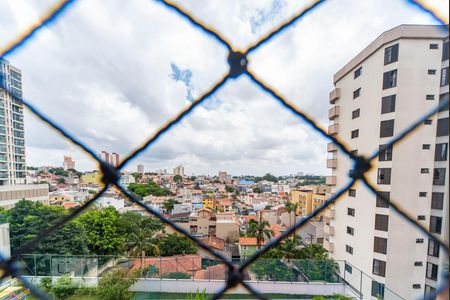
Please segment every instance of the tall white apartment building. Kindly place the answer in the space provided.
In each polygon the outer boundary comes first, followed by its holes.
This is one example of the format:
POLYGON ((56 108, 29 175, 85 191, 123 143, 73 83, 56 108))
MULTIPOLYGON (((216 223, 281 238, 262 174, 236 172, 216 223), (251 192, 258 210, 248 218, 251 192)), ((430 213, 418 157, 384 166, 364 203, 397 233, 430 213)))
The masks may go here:
POLYGON ((24 128, 23 105, 21 101, 22 97, 22 75, 19 69, 11 65, 7 60, 0 58, 0 185, 11 185, 24 184, 26 180, 25 149, 24 128))
MULTIPOLYGON (((425 113, 436 107, 441 100, 449 98, 448 39, 448 28, 444 26, 401 25, 383 33, 334 75, 335 90, 330 93, 329 133, 338 136, 357 155, 368 156, 406 128, 425 113)), ((413 226, 378 199, 363 184, 358 184, 338 201, 326 214, 326 238, 324 244, 334 259, 347 261, 341 273, 353 286, 362 287, 362 299, 374 299, 377 295, 389 299, 417 299, 435 290, 444 280, 441 276, 449 259, 434 240, 430 240, 413 226), (354 268, 360 269, 368 275, 355 276, 354 268)), ((377 189, 396 203, 430 231, 449 243, 448 163, 449 115, 448 106, 427 120, 414 133, 381 154, 367 175, 377 189)), ((326 165, 332 169, 332 176, 327 178, 327 183, 333 186, 334 193, 349 182, 349 171, 352 167, 352 162, 330 142, 328 146, 329 158, 326 165)))
POLYGON ((175 167, 173 171, 174 175, 179 175, 184 176, 184 167, 182 165, 178 165, 180 166, 175 167))

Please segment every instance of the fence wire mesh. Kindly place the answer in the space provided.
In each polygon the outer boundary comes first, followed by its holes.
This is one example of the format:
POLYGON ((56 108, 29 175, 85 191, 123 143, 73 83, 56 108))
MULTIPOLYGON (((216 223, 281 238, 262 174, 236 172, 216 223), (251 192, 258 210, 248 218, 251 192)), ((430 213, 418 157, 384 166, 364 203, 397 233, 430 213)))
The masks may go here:
MULTIPOLYGON (((213 295, 212 299, 219 299, 228 291, 240 284, 258 299, 268 299, 244 280, 244 270, 269 250, 301 228, 305 224, 335 202, 358 182, 362 182, 377 198, 383 201, 426 236, 437 241, 448 257, 449 246, 438 236, 432 233, 419 223, 407 212, 402 209, 393 201, 378 191, 374 184, 369 181, 366 173, 372 169, 373 162, 383 151, 391 147, 409 136, 429 118, 448 105, 448 99, 441 102, 437 107, 426 113, 410 126, 368 157, 353 154, 344 142, 337 137, 329 135, 317 122, 306 113, 291 103, 280 93, 257 76, 248 66, 249 54, 261 47, 301 19, 327 0, 317 0, 294 15, 244 51, 235 50, 230 42, 215 30, 207 26, 193 16, 179 5, 167 0, 155 0, 188 21, 195 27, 218 42, 229 51, 228 58, 229 72, 221 78, 210 88, 188 106, 176 115, 158 130, 142 145, 136 149, 121 162, 119 166, 115 167, 104 161, 91 149, 72 135, 62 126, 56 123, 25 99, 14 97, 22 103, 36 117, 58 132, 73 144, 77 146, 97 162, 103 175, 102 180, 104 187, 91 199, 76 209, 69 215, 59 220, 41 232, 31 241, 15 249, 11 257, 7 259, 0 257, 0 270, 3 271, 1 279, 11 276, 20 280, 25 287, 29 288, 32 294, 41 299, 51 299, 51 297, 34 285, 25 276, 25 271, 20 263, 20 256, 29 253, 38 246, 41 241, 59 229, 65 224, 80 214, 90 206, 111 187, 116 187, 132 202, 138 205, 178 232, 193 241, 201 248, 226 265, 227 269, 226 284, 213 295), (148 148, 161 136, 170 130, 197 107, 224 86, 227 82, 241 76, 247 76, 253 83, 275 99, 286 109, 302 120, 326 139, 333 143, 353 161, 353 167, 349 174, 349 183, 337 191, 319 207, 309 215, 297 222, 280 235, 272 240, 249 258, 237 266, 219 252, 213 249, 168 218, 136 197, 119 183, 120 173, 126 165, 148 148)), ((8 56, 25 44, 41 29, 62 15, 77 0, 64 0, 57 2, 38 23, 16 39, 0 52, 0 58, 8 56)), ((447 24, 423 3, 417 0, 406 0, 405 4, 414 5, 434 17, 442 26, 447 24)), ((448 280, 444 279, 442 285, 434 292, 424 298, 433 299, 444 290, 448 288, 448 280)))

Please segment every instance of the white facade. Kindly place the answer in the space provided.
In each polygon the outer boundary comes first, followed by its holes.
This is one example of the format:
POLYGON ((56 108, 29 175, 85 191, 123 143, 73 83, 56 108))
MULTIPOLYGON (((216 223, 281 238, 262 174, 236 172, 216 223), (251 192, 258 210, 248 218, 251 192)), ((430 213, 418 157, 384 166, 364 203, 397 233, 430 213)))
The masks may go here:
POLYGON ((9 223, 2 223, 4 224, 0 224, 0 255, 4 258, 9 258, 11 254, 10 240, 10 236, 9 223))
POLYGON ((49 200, 49 188, 48 184, 31 184, 27 185, 20 185, 0 186, 0 207, 7 209, 14 207, 16 203, 23 199, 33 201, 38 201, 48 204, 49 200))
POLYGON ((184 167, 180 165, 180 166, 175 167, 173 171, 174 175, 179 175, 184 176, 184 167))
MULTIPOLYGON (((409 126, 426 112, 437 106, 440 97, 448 97, 448 82, 441 87, 441 69, 448 75, 448 57, 443 61, 444 40, 447 36, 446 48, 448 52, 448 29, 438 26, 402 25, 384 33, 333 76, 336 89, 330 95, 330 102, 333 106, 329 113, 330 121, 329 133, 337 135, 357 155, 369 156, 409 126)), ((385 299, 395 298, 385 290, 389 289, 406 299, 416 299, 431 291, 439 285, 446 258, 442 250, 438 256, 429 247, 429 239, 392 210, 383 206, 370 191, 359 184, 350 192, 342 197, 326 214, 328 226, 324 229, 327 234, 324 244, 334 259, 344 260, 385 285, 386 289, 374 282, 363 287, 364 299, 372 299, 374 294, 385 294, 385 299)), ((432 117, 411 135, 382 155, 383 159, 376 159, 368 175, 371 182, 411 216, 448 243, 448 108, 432 117), (443 149, 442 161, 435 161, 435 148, 443 149)), ((329 144, 327 166, 332 169, 332 176, 327 178, 327 183, 333 185, 334 193, 349 182, 348 172, 352 167, 350 160, 332 144, 329 144)), ((341 269, 349 279, 351 274, 341 269)))
POLYGON ((21 101, 22 97, 22 75, 20 70, 9 64, 9 62, 0 58, 0 185, 5 185, 24 184, 26 180, 25 147, 24 132, 24 126, 23 105, 21 101))

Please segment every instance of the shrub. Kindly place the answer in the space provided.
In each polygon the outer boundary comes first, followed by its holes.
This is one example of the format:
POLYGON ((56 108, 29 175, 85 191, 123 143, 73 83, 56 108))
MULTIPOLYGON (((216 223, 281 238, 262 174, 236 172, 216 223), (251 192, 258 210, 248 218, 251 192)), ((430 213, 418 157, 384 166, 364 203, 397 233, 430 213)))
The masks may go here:
POLYGON ((192 276, 186 273, 180 272, 170 272, 172 273, 168 273, 163 276, 162 277, 162 278, 173 279, 190 279, 191 277, 192 276))
POLYGON ((138 272, 130 273, 129 274, 128 270, 120 269, 114 269, 101 278, 98 284, 97 295, 100 299, 105 300, 127 300, 132 299, 132 292, 129 291, 129 289, 137 280, 138 276, 138 272))
POLYGON ((50 292, 58 299, 65 299, 74 294, 76 289, 76 286, 74 286, 71 279, 67 276, 61 276, 61 277, 57 279, 56 283, 51 287, 50 292))
POLYGON ((52 286, 52 279, 49 277, 43 277, 41 280, 40 285, 43 290, 47 292, 49 292, 51 290, 52 286))

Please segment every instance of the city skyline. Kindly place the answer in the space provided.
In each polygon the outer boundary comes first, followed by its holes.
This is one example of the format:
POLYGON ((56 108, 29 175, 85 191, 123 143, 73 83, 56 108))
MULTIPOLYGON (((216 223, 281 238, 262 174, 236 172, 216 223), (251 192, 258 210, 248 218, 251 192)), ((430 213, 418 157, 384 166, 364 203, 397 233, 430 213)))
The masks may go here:
MULTIPOLYGON (((25 97, 99 153, 101 149, 115 149, 124 156, 206 88, 227 66, 217 62, 226 54, 220 47, 154 3, 135 1, 126 8, 114 3, 106 5, 96 2, 76 4, 74 10, 39 34, 26 47, 7 59, 24 71, 25 97), (108 23, 121 9, 134 19, 120 18, 120 35, 129 32, 131 48, 117 45, 108 23), (168 41, 163 37, 172 34, 169 23, 184 36, 177 41, 168 41), (160 50, 152 49, 150 41, 155 39, 161 41, 160 50), (147 80, 155 81, 154 91, 147 90, 147 80), (70 69, 60 68, 68 61, 78 66, 70 69), (91 35, 84 32, 88 28, 97 33, 93 44, 91 35), (160 31, 143 32, 139 29, 152 27, 157 27, 160 31), (142 41, 139 36, 149 37, 137 47, 132 40, 142 41), (102 57, 97 56, 106 48, 110 50, 102 57), (134 57, 139 57, 140 66, 134 65, 134 57), (195 41, 196 49, 185 47, 195 41), (68 45, 78 45, 72 50, 66 50, 68 45), (44 81, 40 78, 43 71, 48 79, 44 81), (184 49, 184 55, 178 55, 180 47, 184 49), (42 60, 32 60, 38 53, 42 60), (152 62, 151 57, 158 58, 158 63, 152 62), (108 118, 109 122, 102 122, 102 118, 108 118)), ((329 174, 325 165, 327 141, 320 137, 243 78, 232 82, 170 132, 164 136, 137 162, 132 162, 128 169, 135 170, 138 162, 151 169, 182 164, 194 173, 216 174, 220 170, 226 170, 233 174, 291 174, 300 171, 324 175, 329 174)), ((341 5, 331 2, 325 4, 306 17, 302 25, 289 31, 250 58, 256 72, 269 81, 299 107, 303 108, 323 125, 327 123, 327 98, 332 86, 331 75, 369 42, 386 30, 402 23, 436 24, 435 20, 421 11, 400 1, 374 2, 341 5), (354 19, 352 26, 333 19, 344 13, 354 19), (371 14, 378 17, 372 25, 365 24, 371 14), (392 13, 383 11, 388 2, 392 7, 392 13), (319 33, 310 34, 315 27, 323 29, 319 33), (272 51, 281 55, 274 59, 269 55, 272 51), (318 16, 329 14, 329 19, 325 21, 318 16), (339 53, 332 49, 331 45, 339 46, 339 53), (345 32, 345 36, 337 36, 336 32, 345 32), (320 42, 326 43, 323 52, 320 42), (290 73, 289 78, 280 75, 290 73)), ((240 34, 230 39, 235 43, 244 46, 262 35, 300 8, 284 1, 251 2, 242 8, 223 3, 221 18, 211 19, 213 7, 192 4, 199 18, 213 25, 228 36, 238 27, 240 34), (231 31, 223 29, 230 23, 231 31)), ((25 122, 29 165, 46 164, 59 165, 63 154, 72 156, 81 171, 94 169, 88 158, 60 138, 25 111, 25 122), (35 139, 43 135, 46 139, 35 139)), ((0 37, 6 41, 16 33, 12 28, 22 28, 44 8, 9 2, 1 3, 6 22, 0 29, 0 37)))

